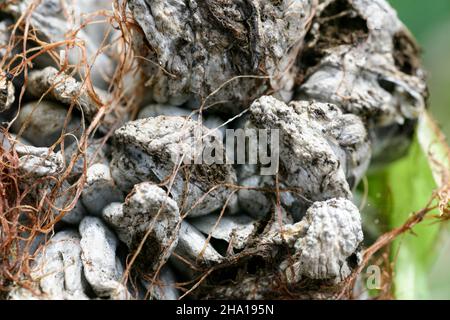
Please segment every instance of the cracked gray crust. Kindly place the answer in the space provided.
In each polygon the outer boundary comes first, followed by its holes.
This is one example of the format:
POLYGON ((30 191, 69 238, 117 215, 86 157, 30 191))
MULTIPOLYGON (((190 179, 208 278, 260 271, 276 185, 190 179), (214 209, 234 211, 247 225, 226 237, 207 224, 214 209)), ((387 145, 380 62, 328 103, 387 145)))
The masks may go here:
POLYGON ((115 148, 112 155, 111 172, 116 183, 124 192, 128 192, 134 184, 144 181, 151 181, 155 183, 163 183, 169 187, 172 174, 178 169, 170 191, 171 196, 176 200, 182 213, 186 212, 191 216, 205 215, 223 207, 231 192, 224 184, 233 184, 237 181, 233 167, 228 164, 195 164, 194 160, 207 148, 222 150, 222 154, 225 155, 223 144, 219 137, 197 122, 190 119, 181 117, 160 116, 155 118, 148 118, 129 122, 114 132, 114 142, 115 148), (190 164, 186 164, 185 160, 190 160, 190 164))
MULTIPOLYGON (((15 99, 15 89, 13 85, 12 81, 10 81, 4 73, 0 70, 0 113, 4 112, 10 109, 11 105, 14 103, 15 99)), ((0 58, 1 60, 1 56, 0 54, 0 58)))
POLYGON ((225 264, 224 272, 212 276, 217 281, 201 286, 197 297, 211 299, 237 298, 242 299, 264 299, 279 298, 287 295, 301 299, 329 299, 339 292, 339 287, 342 282, 360 262, 359 247, 363 238, 361 226, 361 220, 358 210, 348 199, 331 199, 323 202, 317 202, 311 206, 303 220, 294 224, 286 222, 282 229, 270 227, 258 237, 257 242, 253 244, 254 251, 248 247, 242 254, 229 258, 230 265, 225 264), (236 267, 241 268, 241 272, 231 278, 226 274, 227 267, 236 267), (249 265, 253 265, 252 272, 248 272, 249 265), (254 270, 255 265, 260 267, 254 270))
POLYGON ((303 65, 309 73, 305 82, 298 88, 301 98, 313 99, 336 104, 348 112, 359 115, 374 122, 378 125, 401 124, 407 119, 415 119, 425 107, 426 85, 423 71, 420 67, 417 45, 397 16, 395 11, 383 0, 337 0, 323 2, 316 14, 315 21, 310 33, 311 41, 305 46, 314 52, 303 51, 303 55, 315 53, 321 59, 314 65, 303 65), (334 31, 338 22, 344 25, 339 34, 334 31), (334 41, 328 37, 337 37, 334 41), (331 15, 341 13, 338 17, 331 15))
POLYGON ((10 292, 9 299, 18 300, 38 299, 61 300, 82 300, 91 298, 87 295, 91 287, 101 298, 118 299, 126 299, 130 298, 128 291, 120 282, 123 270, 115 255, 117 240, 114 235, 98 218, 86 217, 79 226, 80 234, 74 230, 66 230, 56 233, 45 246, 40 247, 32 266, 31 276, 34 283, 31 291, 25 288, 16 288, 10 292))
MULTIPOLYGON (((243 188, 238 191, 239 208, 251 216, 258 219, 265 218, 270 211, 272 204, 268 195, 261 191, 253 189, 251 188, 260 188, 265 186, 265 181, 268 178, 260 176, 254 175, 239 181, 239 185, 248 188, 243 188)), ((270 184, 273 182, 270 178, 270 184)))
POLYGON ((42 207, 42 212, 51 211, 53 216, 64 214, 61 220, 69 224, 74 225, 78 224, 86 214, 86 212, 81 201, 77 201, 71 210, 66 209, 72 202, 76 192, 76 188, 66 181, 62 181, 61 185, 57 186, 56 180, 47 178, 52 177, 57 178, 65 169, 64 160, 61 152, 53 152, 51 149, 43 147, 39 148, 20 143, 16 143, 14 149, 19 157, 19 170, 24 175, 24 179, 19 187, 23 188, 32 186, 29 196, 35 200, 45 198, 54 200, 54 206, 48 206, 46 202, 42 207), (40 179, 39 184, 35 182, 40 179))
POLYGON ((293 194, 297 201, 303 204, 303 211, 313 202, 336 198, 343 198, 352 199, 349 182, 353 185, 362 177, 367 167, 370 157, 370 147, 365 129, 358 117, 351 115, 345 115, 335 106, 330 104, 296 101, 288 105, 270 96, 263 96, 252 104, 250 108, 250 125, 260 129, 268 128, 280 130, 280 145, 279 149, 280 169, 280 182, 291 188, 297 188, 301 190, 301 195, 293 194), (345 128, 340 127, 345 123, 345 128))
POLYGON ((150 299, 161 300, 179 300, 180 294, 176 286, 176 276, 170 266, 166 265, 160 270, 159 277, 156 284, 146 280, 142 279, 141 282, 144 287, 146 291, 145 295, 150 294, 150 299))
POLYGON ((333 103, 339 106, 346 112, 355 114, 361 117, 367 126, 373 146, 374 164, 381 165, 399 158, 405 154, 412 140, 414 124, 426 107, 428 94, 425 76, 420 60, 420 50, 413 37, 398 18, 396 13, 385 0, 326 0, 319 5, 309 33, 306 37, 304 47, 297 60, 299 70, 294 100, 302 99, 333 103))
POLYGON ((125 243, 132 250, 136 250, 145 236, 148 234, 142 250, 139 255, 144 269, 152 272, 156 271, 159 266, 165 263, 177 245, 179 236, 180 220, 180 215, 178 207, 175 201, 168 197, 165 190, 149 182, 144 182, 136 185, 133 190, 127 197, 125 203, 122 205, 115 204, 103 212, 103 217, 109 224, 113 226, 118 235, 119 239, 125 243))
POLYGON ((119 202, 123 201, 124 197, 121 191, 116 186, 111 176, 109 166, 106 164, 96 163, 87 168, 86 181, 81 196, 82 203, 90 214, 96 216, 100 216, 104 207, 114 202, 119 202))
POLYGON ((108 132, 110 128, 116 126, 118 122, 126 121, 126 116, 124 108, 119 105, 113 105, 109 104, 110 99, 107 92, 98 88, 94 88, 94 92, 90 92, 87 88, 86 84, 65 73, 59 71, 53 67, 47 67, 41 70, 37 70, 30 72, 27 85, 27 93, 35 97, 39 98, 47 94, 47 99, 52 99, 68 106, 73 105, 81 111, 88 121, 92 120, 101 106, 106 105, 108 106, 106 113, 101 123, 100 129, 104 132, 108 132))
POLYGON ((307 210, 305 218, 299 224, 300 236, 294 243, 295 254, 287 259, 281 264, 281 268, 285 273, 288 283, 298 283, 304 277, 311 279, 319 279, 323 280, 330 279, 336 282, 340 282, 351 274, 352 267, 358 265, 360 260, 358 248, 363 239, 363 235, 361 223, 361 219, 359 211, 351 201, 344 199, 331 199, 323 202, 316 202, 307 210))
POLYGON ((214 97, 214 101, 228 101, 227 106, 229 112, 235 112, 270 88, 289 99, 292 93, 295 71, 291 68, 300 49, 313 6, 314 1, 306 0, 297 1, 241 0, 209 0, 205 1, 191 0, 176 1, 172 0, 130 0, 128 5, 135 19, 142 29, 149 47, 142 50, 153 63, 144 62, 149 85, 152 91, 154 100, 160 103, 180 104, 190 99, 203 99, 233 77, 247 75, 270 77, 272 79, 240 79, 228 84, 226 90, 222 90, 214 97))
MULTIPOLYGON (((257 238, 250 255, 244 251, 240 258, 232 257, 227 260, 234 267, 240 266, 243 270, 231 279, 227 279, 226 273, 215 277, 216 283, 205 284, 199 291, 200 298, 219 299, 223 298, 268 299, 283 296, 283 288, 287 288, 290 296, 301 298, 332 298, 341 283, 361 261, 360 248, 363 237, 360 213, 350 200, 340 198, 314 203, 308 210, 303 220, 294 224, 287 222, 280 228, 271 227, 257 238), (249 264, 255 264, 260 267, 252 272, 245 272, 249 264), (262 257, 264 262, 258 260, 250 261, 258 257, 262 257), (322 285, 326 286, 327 290, 319 290, 322 285)), ((245 249, 250 251, 250 246, 245 249)))

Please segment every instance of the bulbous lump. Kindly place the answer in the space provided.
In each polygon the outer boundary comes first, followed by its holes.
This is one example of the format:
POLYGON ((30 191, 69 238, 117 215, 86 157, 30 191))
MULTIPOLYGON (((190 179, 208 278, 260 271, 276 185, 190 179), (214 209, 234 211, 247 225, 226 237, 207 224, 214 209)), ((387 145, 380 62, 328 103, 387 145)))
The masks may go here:
POLYGON ((426 109, 427 89, 424 70, 421 65, 419 48, 411 34, 399 19, 394 9, 384 0, 331 0, 322 2, 317 9, 302 50, 297 59, 299 71, 295 99, 312 100, 336 104, 346 112, 360 116, 367 125, 373 148, 374 162, 381 164, 388 163, 402 156, 407 150, 413 135, 415 123, 420 115, 426 109))
POLYGON ((158 266, 163 265, 172 253, 177 245, 180 226, 181 223, 179 210, 175 201, 168 197, 166 191, 156 185, 149 182, 144 182, 136 185, 123 204, 114 203, 107 207, 103 211, 103 217, 116 231, 120 240, 124 242, 132 251, 138 249, 142 241, 144 241, 142 250, 139 254, 139 261, 146 270, 153 272, 157 270, 158 266))
POLYGON ((232 78, 243 76, 259 76, 261 79, 249 78, 239 78, 227 84, 226 89, 219 92, 208 102, 221 101, 228 101, 226 109, 219 108, 230 113, 235 113, 270 88, 289 100, 294 84, 295 70, 291 68, 302 43, 313 7, 314 1, 306 0, 295 1, 243 0, 182 0, 129 0, 128 5, 136 21, 141 28, 148 46, 138 49, 138 54, 146 57, 142 64, 148 77, 147 85, 151 88, 154 100, 160 103, 180 104, 190 99, 201 100, 232 78))
POLYGON ((280 129, 279 154, 279 172, 280 182, 288 187, 300 190, 300 192, 292 192, 293 196, 299 204, 300 210, 304 212, 314 201, 321 201, 333 198, 352 198, 351 190, 362 177, 370 162, 370 146, 365 128, 359 117, 349 114, 345 114, 335 105, 323 103, 303 101, 293 101, 288 105, 270 96, 263 96, 251 105, 249 125, 260 129, 280 129))
POLYGON ((146 181, 151 181, 155 183, 164 183, 169 190, 170 195, 177 203, 181 212, 188 213, 190 217, 204 215, 223 207, 228 198, 232 196, 232 191, 226 185, 236 183, 236 175, 233 167, 223 159, 223 164, 214 163, 209 165, 203 162, 195 163, 197 157, 202 156, 205 149, 213 149, 225 155, 223 144, 219 136, 197 122, 188 118, 165 116, 142 119, 129 122, 114 132, 114 148, 111 164, 111 173, 117 185, 127 194, 135 184, 146 181), (175 176, 170 186, 171 176, 175 176))
POLYGON ((363 235, 361 223, 361 219, 359 211, 350 200, 342 199, 332 199, 321 202, 315 202, 307 211, 304 220, 298 223, 302 225, 302 234, 294 243, 295 254, 288 258, 282 263, 281 268, 285 272, 286 278, 289 283, 297 283, 304 277, 312 279, 327 280, 331 280, 338 283, 343 280, 351 274, 352 270, 360 261, 359 247, 363 239, 363 235))

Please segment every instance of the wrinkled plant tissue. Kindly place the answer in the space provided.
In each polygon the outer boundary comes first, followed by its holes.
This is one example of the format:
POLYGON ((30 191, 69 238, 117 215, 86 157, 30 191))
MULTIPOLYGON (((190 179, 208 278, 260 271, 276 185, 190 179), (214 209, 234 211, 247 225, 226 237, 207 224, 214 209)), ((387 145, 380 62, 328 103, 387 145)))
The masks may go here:
POLYGON ((132 0, 124 1, 82 0, 19 0, 0 3, 0 116, 2 123, 2 153, 11 166, 2 167, 2 180, 11 188, 2 202, 0 233, 2 254, 11 254, 11 258, 27 257, 29 272, 7 279, 0 276, 0 285, 9 287, 8 299, 177 299, 181 297, 257 299, 278 298, 336 298, 341 286, 360 263, 364 237, 360 213, 352 194, 370 166, 380 166, 404 155, 410 143, 416 122, 426 106, 427 89, 416 43, 386 0, 132 0), (257 143, 273 133, 279 134, 265 146, 277 160, 273 174, 263 174, 263 162, 242 163, 237 160, 256 154, 249 141, 237 148, 227 140, 229 131, 258 134, 257 143), (7 207, 15 207, 18 250, 8 251, 7 207), (207 154, 217 161, 209 162, 201 157, 207 154), (51 227, 55 232, 38 233, 51 227))

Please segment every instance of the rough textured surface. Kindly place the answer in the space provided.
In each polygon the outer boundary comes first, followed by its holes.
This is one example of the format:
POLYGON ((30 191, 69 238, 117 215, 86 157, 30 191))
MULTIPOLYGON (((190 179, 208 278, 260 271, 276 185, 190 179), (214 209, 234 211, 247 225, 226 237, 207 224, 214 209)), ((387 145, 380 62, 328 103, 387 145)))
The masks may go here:
MULTIPOLYGON (((105 24, 91 24, 89 32, 80 26, 86 22, 80 14, 87 14, 100 9, 110 9, 110 4, 106 1, 68 1, 66 4, 58 0, 42 0, 37 3, 33 0, 19 0, 7 5, 4 10, 12 15, 17 19, 29 8, 34 7, 29 18, 30 27, 36 30, 41 40, 53 43, 65 40, 71 33, 75 34, 72 38, 82 42, 88 60, 92 65, 89 72, 94 84, 105 87, 107 83, 106 79, 112 73, 114 64, 105 52, 101 52, 97 53, 104 38, 105 24)), ((67 55, 70 64, 77 64, 82 58, 82 50, 77 45, 69 49, 68 46, 64 55, 67 55)), ((51 59, 45 58, 38 64, 43 65, 53 64, 51 59)))
POLYGON ((181 212, 189 212, 189 216, 195 216, 207 214, 223 207, 231 193, 224 184, 234 184, 236 179, 233 167, 227 164, 195 164, 195 159, 203 155, 206 148, 217 148, 225 155, 221 140, 213 133, 193 120, 177 117, 160 116, 155 118, 150 118, 133 121, 118 129, 114 134, 115 148, 111 164, 112 175, 117 184, 124 192, 128 192, 134 184, 144 181, 152 181, 156 183, 164 183, 169 188, 172 175, 177 172, 170 190, 170 194, 177 202, 181 212), (188 160, 191 164, 184 165, 188 160))
POLYGON ((138 0, 118 1, 124 6, 111 6, 111 0, 16 0, 0 3, 0 114, 3 127, 17 115, 15 133, 31 117, 24 135, 31 143, 3 139, 1 184, 6 186, 0 205, 8 214, 2 216, 0 238, 6 239, 6 257, 17 257, 19 263, 0 268, 0 286, 14 284, 16 273, 27 283, 27 267, 19 252, 34 252, 48 235, 50 241, 31 266, 35 292, 15 288, 10 298, 74 299, 125 299, 129 298, 176 299, 191 288, 188 298, 237 299, 332 298, 360 262, 361 223, 358 209, 351 203, 352 191, 366 172, 370 160, 377 165, 392 161, 407 150, 419 114, 425 109, 427 92, 417 46, 385 0, 138 0), (260 171, 265 166, 259 152, 259 163, 226 164, 225 145, 237 154, 255 155, 250 146, 227 145, 219 133, 226 128, 280 132, 279 149, 274 139, 269 142, 271 161, 280 153, 278 172, 266 175, 260 171), (57 140, 69 109, 73 118, 87 136, 72 135, 71 141, 45 149, 57 140), (85 46, 89 66, 82 60, 80 46, 85 46), (27 60, 20 56, 26 34, 27 60), (116 64, 113 83, 108 84, 112 64, 116 64), (8 186, 18 178, 19 192, 8 186), (17 23, 13 38, 7 27, 17 23), (42 102, 32 114, 33 100, 42 102), (87 70, 91 70, 91 81, 84 81, 87 70), (10 238, 16 232, 18 248, 10 238), (96 62, 89 59, 100 49, 96 62), (10 42, 12 53, 4 48, 10 42))
MULTIPOLYGON (((31 72, 29 78, 29 84, 27 89, 30 94, 36 97, 40 97, 50 89, 49 97, 67 105, 75 104, 88 118, 93 116, 98 108, 101 102, 94 99, 88 93, 85 85, 78 81, 74 78, 59 71, 53 67, 47 67, 43 69, 31 72)), ((101 94, 106 96, 106 93, 101 94)))
MULTIPOLYGON (((81 133, 81 120, 73 114, 69 116, 67 108, 58 104, 46 101, 42 101, 40 102, 36 102, 28 103, 22 106, 18 117, 14 123, 13 130, 17 133, 22 130, 22 136, 29 141, 35 146, 40 147, 49 147, 58 141, 63 131, 67 134, 73 134, 78 137, 81 133)), ((73 141, 68 139, 67 137, 66 142, 73 141)))
MULTIPOLYGON (((164 104, 150 104, 140 110, 137 118, 140 119, 152 117, 156 117, 161 115, 168 116, 188 116, 192 119, 198 121, 198 114, 188 109, 170 105, 164 104)), ((223 122, 220 118, 212 115, 210 115, 202 118, 203 122, 201 123, 206 127, 210 129, 214 129, 219 128, 222 134, 224 134, 224 127, 222 126, 223 122)))
POLYGON ((120 202, 124 200, 124 197, 122 193, 116 186, 111 176, 109 166, 101 163, 91 165, 87 170, 86 182, 82 192, 81 199, 84 205, 91 215, 100 216, 104 207, 113 202, 120 202))
POLYGON ((14 144, 14 146, 19 143, 23 144, 24 145, 29 145, 29 143, 28 143, 22 138, 17 137, 15 134, 9 134, 5 135, 4 133, 0 132, 0 137, 1 147, 6 151, 10 151, 13 144, 14 144))
POLYGON ((115 202, 113 202, 106 206, 102 211, 102 216, 103 220, 107 222, 112 226, 117 225, 120 221, 121 217, 123 217, 123 203, 115 202))
POLYGON ((19 289, 10 293, 10 298, 19 300, 26 299, 49 299, 53 300, 72 299, 88 299, 85 293, 85 286, 82 274, 83 267, 80 256, 81 251, 80 244, 80 238, 77 232, 73 231, 61 231, 53 237, 38 256, 31 276, 36 280, 37 287, 36 288, 38 295, 24 288, 19 289))
POLYGON ((15 146, 15 150, 19 157, 19 166, 20 170, 30 178, 35 177, 36 178, 42 177, 55 176, 62 172, 64 168, 64 161, 62 156, 60 152, 55 153, 47 148, 40 148, 24 145, 19 144, 15 146))
POLYGON ((199 99, 204 98, 233 77, 247 75, 271 77, 271 79, 240 79, 227 85, 227 90, 222 90, 213 99, 217 101, 227 101, 228 113, 238 110, 270 88, 281 93, 289 99, 293 86, 294 71, 290 69, 300 48, 312 10, 312 1, 307 0, 295 1, 282 0, 277 2, 267 0, 257 1, 253 0, 247 1, 221 0, 199 1, 132 0, 127 3, 133 15, 142 29, 149 47, 141 48, 139 55, 144 55, 154 63, 147 62, 146 73, 149 78, 147 83, 151 89, 155 100, 161 103, 171 103, 178 104, 190 99, 199 99))
POLYGON ((130 295, 125 287, 121 283, 123 270, 116 256, 116 250, 118 243, 116 236, 110 231, 100 219, 93 217, 86 217, 80 222, 79 230, 81 237, 80 245, 82 250, 81 255, 85 275, 87 280, 96 294, 100 297, 114 299, 125 299, 130 298, 130 295))
POLYGON ((68 106, 73 105, 78 108, 88 120, 92 120, 100 107, 106 104, 109 106, 108 110, 114 110, 114 112, 107 112, 102 122, 101 129, 106 132, 113 126, 117 125, 117 121, 122 121, 124 110, 118 105, 112 105, 108 102, 111 100, 107 92, 95 87, 92 91, 88 90, 86 83, 80 82, 71 76, 59 71, 53 67, 47 67, 43 69, 31 72, 29 76, 27 89, 28 93, 35 97, 42 97, 45 93, 51 99, 55 100, 68 106))
POLYGON ((358 117, 342 113, 337 107, 331 104, 317 103, 302 101, 292 102, 289 106, 271 96, 264 96, 254 102, 250 108, 250 125, 262 129, 280 129, 280 144, 279 148, 280 164, 279 170, 282 183, 291 188, 297 188, 300 194, 294 193, 293 195, 302 206, 301 211, 306 209, 311 202, 341 197, 346 198, 351 198, 349 181, 352 187, 362 178, 370 159, 370 149, 365 129, 358 117))
POLYGON ((297 226, 293 225, 291 231, 288 227, 288 233, 293 230, 300 236, 294 243, 295 254, 287 259, 281 266, 289 283, 298 283, 303 276, 312 279, 331 279, 338 282, 349 276, 353 267, 359 263, 358 248, 363 239, 361 219, 358 209, 349 201, 345 199, 332 199, 322 202, 315 202, 307 211, 304 219, 297 226))
POLYGON ((9 30, 9 28, 11 25, 11 21, 8 19, 1 19, 0 24, 0 59, 3 59, 4 56, 7 55, 7 46, 10 39, 11 34, 9 30))
MULTIPOLYGON (((418 56, 419 50, 410 33, 399 20, 394 10, 383 0, 336 0, 323 2, 318 9, 304 49, 299 59, 300 67, 304 72, 305 81, 298 88, 297 98, 333 103, 341 107, 346 111, 360 116, 367 120, 370 127, 382 127, 375 133, 375 137, 392 126, 406 126, 402 129, 393 130, 393 134, 383 135, 381 140, 389 147, 392 137, 403 135, 403 140, 408 146, 408 139, 411 135, 408 122, 417 118, 425 107, 426 85, 418 56)), ((400 155, 404 152, 405 148, 395 147, 389 150, 400 155)), ((384 152, 385 148, 377 148, 377 155, 384 152)))
POLYGON ((156 185, 148 182, 144 182, 136 185, 131 193, 127 196, 126 200, 121 209, 118 207, 108 208, 104 212, 103 216, 115 229, 120 239, 132 250, 136 250, 143 240, 145 245, 140 253, 140 258, 143 264, 142 268, 154 271, 165 263, 177 245, 180 222, 180 214, 176 202, 167 196, 166 191, 156 185))

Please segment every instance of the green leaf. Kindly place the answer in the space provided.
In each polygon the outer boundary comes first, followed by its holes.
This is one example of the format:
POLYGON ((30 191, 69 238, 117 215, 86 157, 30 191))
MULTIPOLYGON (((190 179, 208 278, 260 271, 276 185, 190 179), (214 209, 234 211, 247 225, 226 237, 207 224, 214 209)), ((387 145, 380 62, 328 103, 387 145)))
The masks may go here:
MULTIPOLYGON (((426 221, 414 227, 413 232, 402 236, 393 243, 392 257, 395 264, 395 296, 400 299, 422 299, 428 296, 427 276, 426 271, 435 257, 434 245, 439 232, 440 226, 426 221)), ((416 138, 407 157, 395 163, 388 168, 387 177, 387 182, 390 187, 392 198, 392 209, 389 216, 390 227, 394 228, 402 225, 407 220, 411 213, 419 210, 425 207, 430 199, 436 186, 427 158, 416 138)))
MULTIPOLYGON (((448 181, 446 175, 449 171, 448 160, 448 147, 437 127, 428 115, 424 114, 420 121, 416 136, 408 153, 404 158, 391 164, 382 171, 368 177, 369 193, 369 204, 378 208, 378 215, 385 223, 385 231, 401 226, 413 212, 423 209, 432 197, 433 191, 448 181)), ((404 234, 393 242, 391 250, 391 258, 394 263, 394 280, 395 296, 399 299, 426 299, 431 297, 428 281, 428 273, 437 256, 436 244, 442 227, 433 220, 426 220, 413 228, 412 232, 404 234)), ((429 214, 440 214, 437 210, 429 214)))

